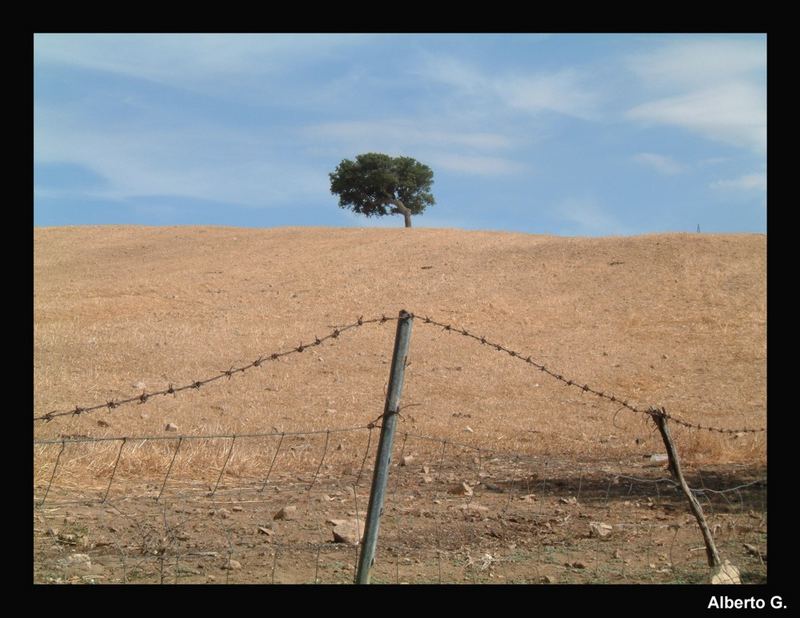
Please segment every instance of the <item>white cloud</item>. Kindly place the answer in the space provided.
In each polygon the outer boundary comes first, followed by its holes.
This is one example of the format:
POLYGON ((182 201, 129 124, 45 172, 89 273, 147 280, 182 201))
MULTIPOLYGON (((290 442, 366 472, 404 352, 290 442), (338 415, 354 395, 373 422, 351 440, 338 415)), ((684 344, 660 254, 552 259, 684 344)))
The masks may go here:
POLYGON ((419 76, 432 82, 451 87, 461 103, 469 96, 469 104, 500 104, 509 109, 535 114, 545 111, 555 112, 581 118, 594 117, 599 99, 598 93, 587 85, 587 75, 573 68, 556 71, 531 73, 520 71, 507 71, 499 74, 484 72, 469 64, 451 57, 432 57, 414 71, 419 76))
POLYGON ((570 69, 553 73, 524 76, 511 76, 504 79, 493 80, 493 86, 499 95, 511 107, 532 113, 547 110, 586 119, 594 116, 599 99, 598 94, 582 85, 583 77, 577 70, 570 69))
POLYGON ((44 64, 60 64, 127 75, 175 85, 175 82, 214 81, 218 76, 231 73, 261 73, 289 69, 298 62, 318 59, 320 54, 343 45, 357 44, 367 38, 338 35, 239 34, 39 34, 34 37, 34 66, 44 64))
POLYGON ((589 235, 625 235, 631 233, 630 229, 618 221, 611 215, 607 213, 593 197, 568 197, 555 204, 555 210, 561 218, 569 223, 565 231, 570 234, 589 235))
POLYGON ((718 141, 750 149, 759 153, 766 152, 766 102, 765 93, 758 88, 746 83, 731 83, 715 88, 700 90, 676 96, 656 100, 635 107, 628 112, 628 116, 645 124, 663 124, 681 127, 718 141))
POLYGON ((630 109, 627 116, 646 125, 667 125, 680 127, 713 140, 748 149, 760 155, 766 152, 766 45, 764 40, 719 38, 696 41, 679 41, 665 45, 655 51, 627 59, 626 65, 638 76, 642 84, 653 98, 630 109))
POLYGON ((668 156, 651 153, 639 153, 633 157, 634 161, 649 167, 660 173, 667 175, 674 175, 679 174, 685 171, 686 167, 668 156))
POLYGON ((302 132, 305 137, 312 139, 335 139, 350 144, 360 144, 373 143, 377 145, 375 149, 384 150, 387 146, 395 148, 420 145, 442 147, 452 146, 493 150, 509 148, 512 144, 512 139, 498 133, 451 131, 422 126, 419 122, 388 120, 386 121, 358 121, 325 123, 306 127, 302 132))
POLYGON ((753 173, 743 175, 737 178, 721 180, 711 183, 711 187, 715 189, 730 190, 757 191, 766 191, 767 187, 767 182, 766 173, 753 173))
POLYGON ((428 157, 435 166, 454 172, 468 174, 487 175, 485 176, 504 175, 518 173, 526 169, 524 165, 516 161, 498 157, 474 156, 454 154, 435 154, 428 157))
POLYGON ((55 113, 39 108, 35 119, 34 154, 36 163, 70 163, 84 167, 106 180, 102 187, 83 191, 86 195, 116 199, 148 195, 178 196, 258 207, 299 199, 317 198, 329 195, 329 182, 326 171, 280 158, 281 146, 270 143, 270 138, 211 126, 196 126, 188 128, 138 130, 129 128, 99 129, 81 118, 55 113))
POLYGON ((345 150, 349 152, 384 152, 394 156, 408 155, 436 168, 458 173, 485 175, 503 175, 516 173, 525 170, 524 166, 512 159, 491 154, 498 150, 505 150, 512 147, 514 141, 503 134, 484 132, 469 132, 431 128, 430 123, 395 120, 381 121, 336 122, 309 126, 302 130, 302 136, 313 142, 336 141, 342 148, 332 150, 332 154, 345 150))
POLYGON ((669 43, 651 52, 628 58, 626 65, 650 87, 667 89, 680 88, 704 88, 713 83, 721 83, 754 77, 766 69, 766 46, 764 41, 719 38, 700 40, 683 40, 669 43))

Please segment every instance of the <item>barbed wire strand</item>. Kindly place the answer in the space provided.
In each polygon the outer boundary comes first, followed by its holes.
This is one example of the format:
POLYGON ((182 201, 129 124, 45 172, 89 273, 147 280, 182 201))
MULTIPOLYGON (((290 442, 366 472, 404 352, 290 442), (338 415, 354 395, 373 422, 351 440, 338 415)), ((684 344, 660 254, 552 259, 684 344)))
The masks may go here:
POLYGON ((437 326, 448 332, 456 333, 479 342, 535 367, 542 372, 566 385, 580 389, 583 393, 589 393, 595 396, 618 404, 632 412, 650 415, 657 413, 674 422, 685 427, 696 429, 729 434, 766 432, 766 428, 750 429, 725 429, 689 422, 670 414, 663 408, 650 407, 646 411, 615 395, 597 390, 589 385, 567 377, 534 360, 530 355, 525 355, 489 340, 484 336, 478 336, 465 329, 437 321, 427 316, 423 317, 411 314, 414 318, 421 318, 422 323, 437 326))
POLYGON ((137 402, 142 405, 154 397, 172 395, 191 389, 198 389, 208 384, 226 378, 231 379, 236 373, 244 373, 250 369, 260 367, 264 362, 272 361, 316 347, 329 340, 336 339, 343 333, 349 330, 362 327, 367 324, 378 323, 382 324, 400 319, 385 317, 364 320, 362 315, 356 322, 335 328, 327 335, 321 338, 315 336, 314 341, 307 343, 300 343, 297 347, 282 351, 260 356, 254 361, 241 367, 232 367, 215 375, 177 387, 170 383, 167 389, 151 392, 144 391, 138 395, 119 400, 112 399, 103 403, 90 406, 75 406, 72 410, 52 411, 33 418, 34 422, 39 421, 49 422, 56 418, 67 416, 77 416, 103 409, 114 410, 122 406, 137 402))

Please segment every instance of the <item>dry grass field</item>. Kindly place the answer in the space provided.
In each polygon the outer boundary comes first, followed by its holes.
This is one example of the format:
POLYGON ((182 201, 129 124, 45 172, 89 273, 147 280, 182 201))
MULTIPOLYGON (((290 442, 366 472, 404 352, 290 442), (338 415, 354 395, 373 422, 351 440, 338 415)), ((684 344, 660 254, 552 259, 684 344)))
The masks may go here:
MULTIPOLYGON (((400 308, 463 328, 531 357, 563 375, 646 408, 654 404, 687 421, 725 428, 758 428, 766 425, 766 236, 758 235, 669 234, 611 238, 566 238, 521 234, 434 229, 227 228, 102 226, 34 229, 34 416, 88 406, 191 383, 314 340, 360 318, 396 317, 400 308)), ((484 449, 577 461, 638 461, 664 448, 648 419, 564 385, 515 358, 417 319, 413 329, 399 431, 442 438, 484 449)), ((364 325, 308 350, 177 395, 34 424, 35 440, 76 436, 167 436, 166 424, 175 424, 180 435, 309 431, 364 426, 382 413, 396 322, 364 325)), ((738 464, 766 466, 765 434, 718 434, 672 426, 680 454, 690 467, 738 464)), ((60 487, 104 486, 110 476, 120 443, 97 443, 65 454, 60 463, 60 487)), ((184 443, 171 475, 177 480, 202 476, 212 483, 228 454, 230 440, 184 443)), ((125 452, 115 473, 118 481, 162 477, 174 451, 174 443, 149 442, 125 452)), ((226 467, 226 476, 243 477, 268 468, 273 451, 242 440, 226 467)), ((356 438, 333 433, 326 468, 359 464, 363 450, 363 432, 356 438)), ((34 482, 39 489, 47 483, 59 447, 35 447, 34 482)), ((317 462, 324 434, 291 448, 297 467, 317 462)))

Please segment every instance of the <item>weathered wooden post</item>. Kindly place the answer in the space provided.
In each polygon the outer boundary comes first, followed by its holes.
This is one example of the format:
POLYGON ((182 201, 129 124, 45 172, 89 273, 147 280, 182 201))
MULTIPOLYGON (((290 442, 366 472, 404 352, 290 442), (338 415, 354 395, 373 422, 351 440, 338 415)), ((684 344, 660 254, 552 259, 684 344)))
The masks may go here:
POLYGON ((412 328, 413 316, 402 309, 399 314, 387 396, 381 426, 381 430, 365 525, 364 538, 356 575, 355 583, 368 584, 376 550, 379 526, 391 462, 392 447, 404 377, 404 373, 412 328))
POLYGON ((701 530, 706 547, 708 565, 713 568, 717 568, 722 564, 711 533, 700 504, 692 493, 683 475, 676 449, 669 430, 665 410, 652 408, 650 413, 660 432, 667 451, 670 470, 674 478, 678 481, 701 530))

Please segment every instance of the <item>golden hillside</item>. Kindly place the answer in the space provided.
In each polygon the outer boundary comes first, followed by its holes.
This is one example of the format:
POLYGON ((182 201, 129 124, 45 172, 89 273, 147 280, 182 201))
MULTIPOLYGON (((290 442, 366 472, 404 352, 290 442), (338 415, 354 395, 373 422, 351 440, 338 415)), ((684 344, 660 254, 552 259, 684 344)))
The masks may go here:
MULTIPOLYGON (((766 236, 675 234, 606 238, 568 238, 521 234, 434 229, 233 228, 100 226, 34 229, 34 416, 190 383, 248 363, 262 355, 294 348, 360 317, 397 316, 400 308, 466 329, 528 356, 571 378, 641 406, 657 405, 688 421, 728 428, 763 427, 766 422, 766 236)), ((515 358, 416 320, 403 399, 402 429, 490 448, 581 457, 630 457, 663 450, 646 419, 562 384, 515 358)), ((158 435, 170 421, 183 433, 326 429, 366 424, 381 414, 396 323, 351 329, 334 340, 199 389, 95 413, 34 423, 34 437, 158 435)), ((764 435, 721 435, 675 428, 678 445, 695 461, 757 461, 765 458, 764 435)))

